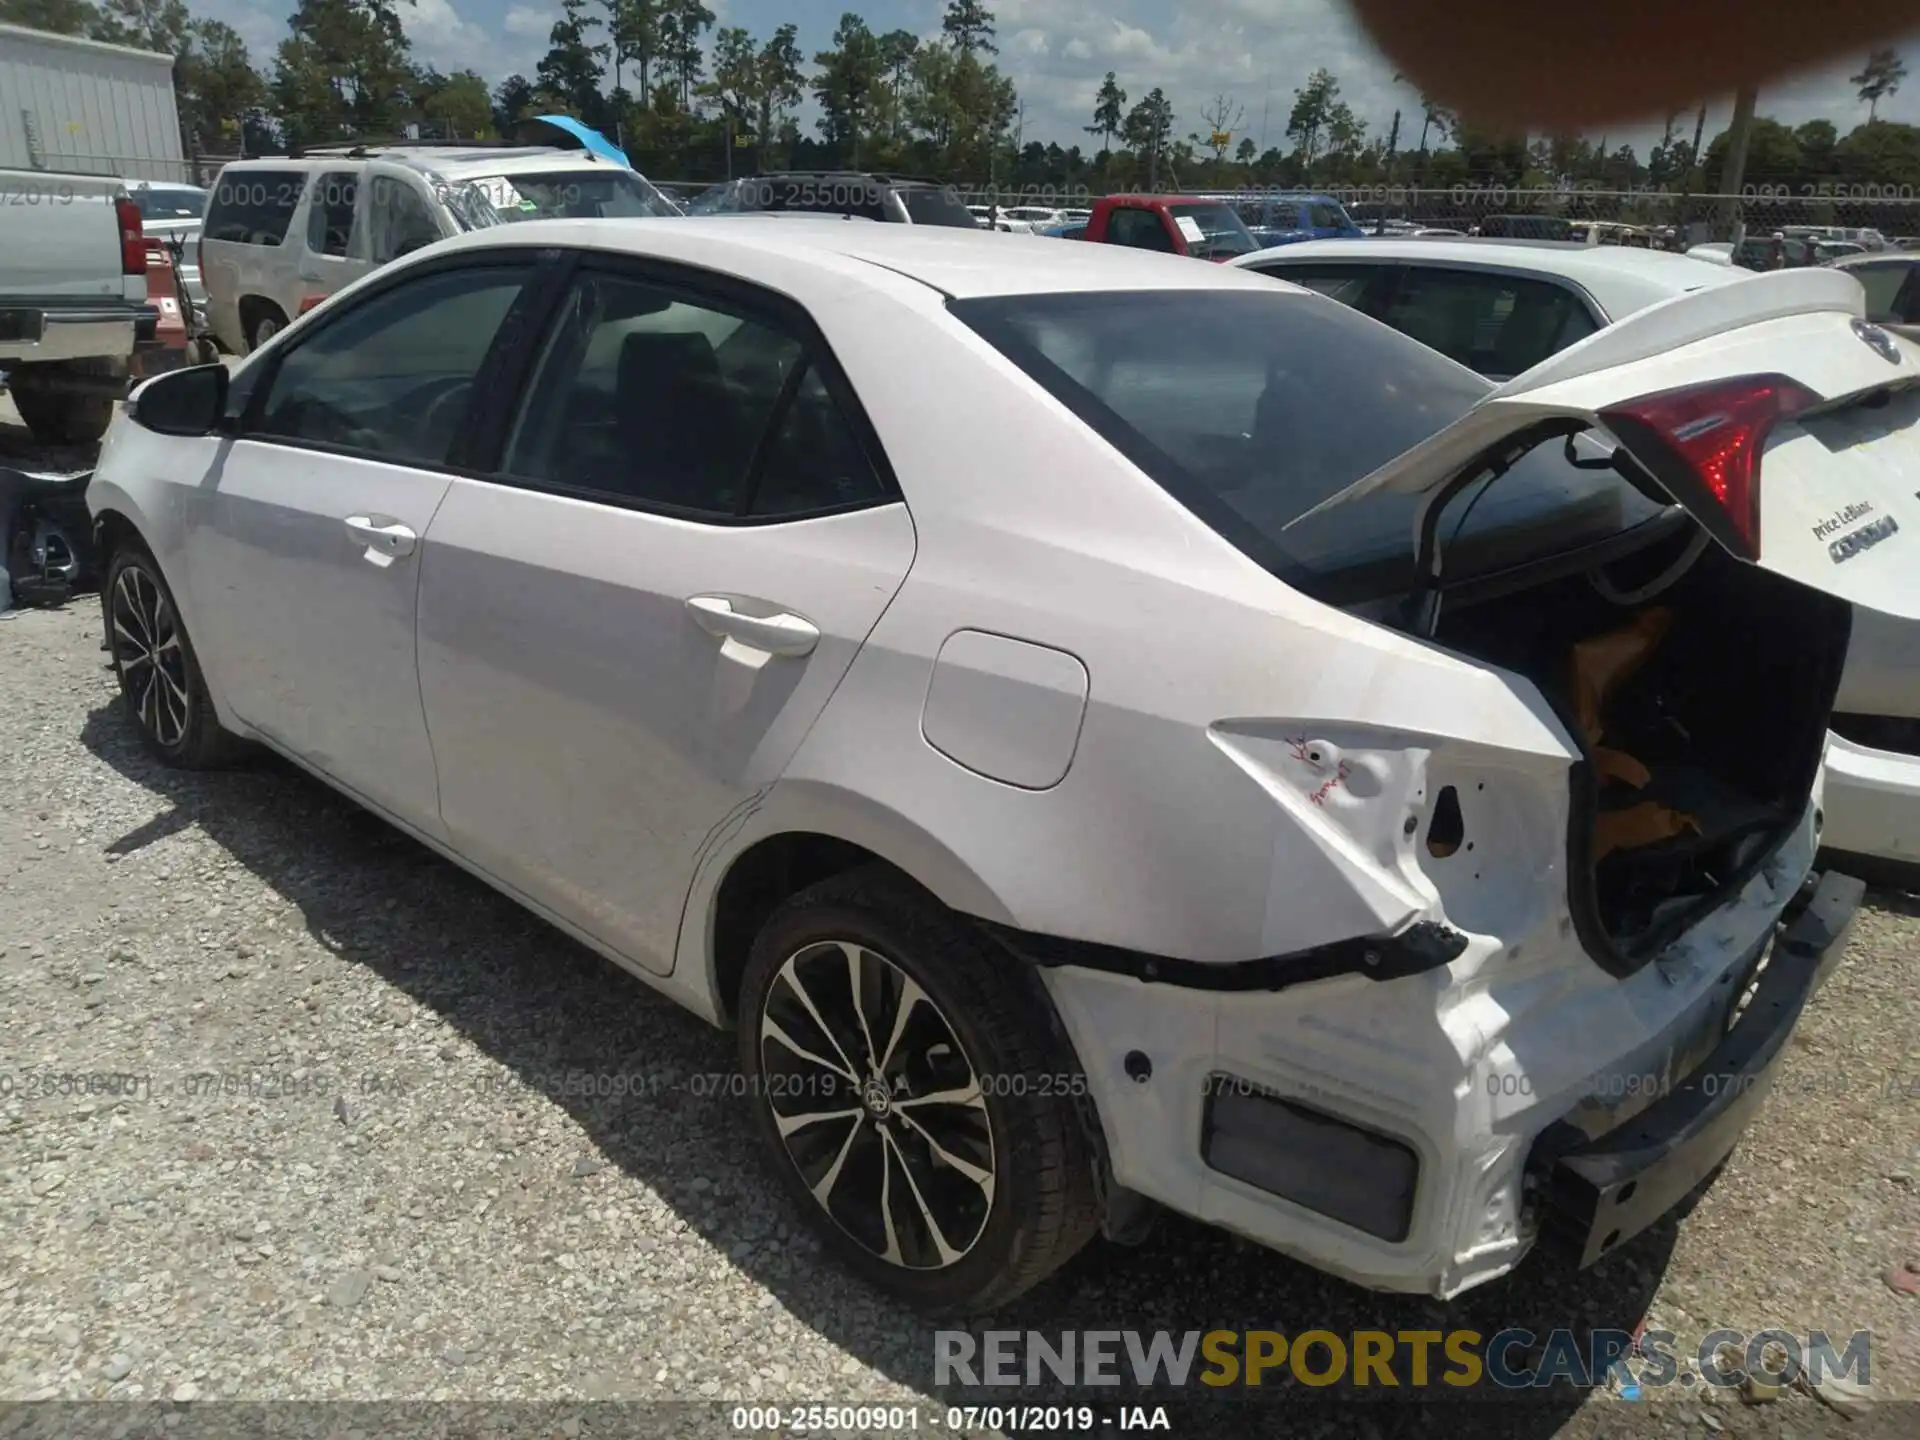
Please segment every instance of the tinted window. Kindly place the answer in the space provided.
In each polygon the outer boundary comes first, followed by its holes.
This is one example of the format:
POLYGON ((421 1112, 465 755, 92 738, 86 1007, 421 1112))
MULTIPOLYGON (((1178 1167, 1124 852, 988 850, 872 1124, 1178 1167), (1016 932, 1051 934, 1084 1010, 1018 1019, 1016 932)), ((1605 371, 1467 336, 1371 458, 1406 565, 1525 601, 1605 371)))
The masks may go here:
POLYGON ((206 240, 273 246, 283 242, 307 180, 305 172, 253 169, 225 172, 217 179, 207 211, 203 233, 206 240))
POLYGON ((370 203, 368 211, 369 257, 375 264, 382 264, 441 239, 441 229, 422 192, 406 182, 385 176, 374 176, 370 182, 370 203))
POLYGON ((269 382, 270 388, 248 433, 356 450, 390 462, 443 464, 465 417, 471 385, 523 280, 522 269, 489 267, 445 272, 420 277, 375 295, 291 347, 269 382))
POLYGON ((308 228, 308 248, 316 254, 344 257, 348 256, 353 230, 358 179, 354 172, 327 172, 317 178, 309 209, 308 228))
MULTIPOLYGON (((1311 589, 1331 575, 1380 567, 1398 580, 1408 578, 1419 496, 1382 493, 1284 529, 1287 523, 1456 419, 1489 391, 1490 385, 1432 352, 1315 295, 1237 290, 1031 296, 953 302, 951 309, 1204 520, 1275 574, 1311 589)), ((1474 530, 1487 537, 1554 523, 1575 509, 1586 532, 1602 534, 1659 512, 1614 476, 1571 469, 1550 446, 1517 465, 1474 511, 1474 530)), ((1472 569, 1470 555, 1450 570, 1472 569)))
POLYGON ((502 221, 552 218, 633 218, 676 215, 680 212, 648 182, 632 171, 605 169, 482 177, 468 183, 502 221))
POLYGON ((1316 228, 1346 228, 1348 220, 1336 207, 1323 203, 1314 203, 1309 208, 1309 223, 1316 228))
POLYGON ((1110 211, 1106 235, 1110 244, 1174 253, 1174 245, 1159 214, 1150 210, 1122 207, 1118 207, 1110 211))
POLYGON ((895 192, 904 205, 913 224, 961 228, 978 228, 973 218, 955 194, 950 189, 919 186, 897 188, 895 192))
POLYGON ((1257 268, 1264 274, 1312 289, 1350 306, 1359 306, 1369 280, 1379 273, 1381 267, 1355 264, 1333 265, 1315 265, 1277 263, 1257 268))
MULTIPOLYGON (((624 276, 589 273, 579 281, 565 306, 502 464, 506 473, 568 489, 708 514, 735 515, 744 507, 748 466, 802 351, 798 340, 709 300, 624 276)), ((789 467, 791 489, 810 483, 789 467)), ((827 456, 809 462, 830 468, 827 456)))
POLYGON ((1489 272, 1443 269, 1409 265, 1382 319, 1390 325, 1476 371, 1495 378, 1511 378, 1597 328, 1579 298, 1560 286, 1489 272))
POLYGON ((200 219, 206 210, 209 192, 197 188, 149 186, 132 191, 132 197, 144 220, 157 221, 200 219))
POLYGON ((885 491, 819 372, 809 365, 772 436, 754 485, 750 513, 757 515, 793 515, 853 505, 880 499, 885 491))

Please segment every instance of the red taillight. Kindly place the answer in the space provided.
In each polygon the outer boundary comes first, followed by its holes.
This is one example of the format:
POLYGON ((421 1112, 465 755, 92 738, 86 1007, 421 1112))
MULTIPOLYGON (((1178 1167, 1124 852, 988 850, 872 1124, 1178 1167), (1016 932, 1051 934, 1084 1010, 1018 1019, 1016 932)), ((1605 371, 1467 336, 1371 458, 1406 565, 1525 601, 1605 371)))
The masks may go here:
POLYGON ((144 231, 144 222, 139 208, 131 198, 123 196, 116 199, 114 204, 122 251, 122 273, 126 275, 146 275, 148 251, 144 231))
POLYGON ((1749 560, 1761 555, 1759 491, 1760 462, 1766 438, 1777 423, 1820 402, 1818 395, 1783 375, 1748 376, 1654 393, 1599 412, 1601 419, 1640 458, 1647 459, 1635 445, 1648 432, 1685 466, 1696 486, 1703 486, 1725 516, 1731 539, 1749 560))

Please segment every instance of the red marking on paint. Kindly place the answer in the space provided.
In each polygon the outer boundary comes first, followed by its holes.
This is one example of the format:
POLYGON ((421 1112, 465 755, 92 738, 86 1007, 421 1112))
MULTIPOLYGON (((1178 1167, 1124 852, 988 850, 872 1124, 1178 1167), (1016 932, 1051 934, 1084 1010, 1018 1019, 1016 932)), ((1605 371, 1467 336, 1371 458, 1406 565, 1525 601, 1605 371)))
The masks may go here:
POLYGON ((1336 775, 1326 781, 1308 797, 1313 804, 1324 806, 1327 795, 1346 781, 1350 774, 1350 764, 1343 759, 1339 765, 1336 775))

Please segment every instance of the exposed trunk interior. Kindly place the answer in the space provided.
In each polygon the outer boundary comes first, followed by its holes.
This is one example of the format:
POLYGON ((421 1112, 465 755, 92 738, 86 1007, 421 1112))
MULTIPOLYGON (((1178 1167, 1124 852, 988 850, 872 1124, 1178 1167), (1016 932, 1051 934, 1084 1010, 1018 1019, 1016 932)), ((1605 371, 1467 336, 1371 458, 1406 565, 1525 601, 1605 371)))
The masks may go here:
POLYGON ((1574 778, 1570 892, 1576 921, 1602 963, 1623 972, 1638 967, 1750 874, 1802 818, 1821 757, 1852 624, 1849 605, 1731 558, 1688 526, 1636 555, 1475 604, 1443 606, 1436 641, 1524 674, 1540 685, 1587 753, 1574 778), (1592 665, 1575 666, 1574 646, 1587 640, 1586 654, 1635 648, 1622 633, 1639 631, 1639 660, 1593 703, 1592 665))

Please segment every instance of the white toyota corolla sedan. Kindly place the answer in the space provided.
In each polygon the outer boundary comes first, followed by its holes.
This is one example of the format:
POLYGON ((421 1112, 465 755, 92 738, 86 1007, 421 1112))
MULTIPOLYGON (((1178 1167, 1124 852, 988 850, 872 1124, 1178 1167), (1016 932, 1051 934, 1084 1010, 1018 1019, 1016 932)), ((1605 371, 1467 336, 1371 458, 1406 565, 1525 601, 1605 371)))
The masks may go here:
POLYGON ((1815 872, 1822 748, 1855 605, 1920 616, 1917 348, 1862 323, 1858 285, 1831 272, 1785 272, 1658 306, 1559 354, 1516 393, 1322 296, 1226 268, 1103 246, 1022 247, 949 229, 686 220, 524 224, 441 242, 346 289, 245 361, 151 380, 112 429, 89 493, 105 560, 104 617, 132 723, 163 762, 206 767, 251 740, 284 754, 714 1023, 734 1027, 754 1122, 791 1201, 857 1271, 913 1302, 976 1314, 1037 1283, 1100 1229, 1132 1235, 1157 1201, 1376 1288, 1449 1295, 1508 1271, 1546 1234, 1589 1264, 1656 1220, 1715 1170, 1760 1104, 1776 1056, 1843 945, 1862 887, 1815 872))

